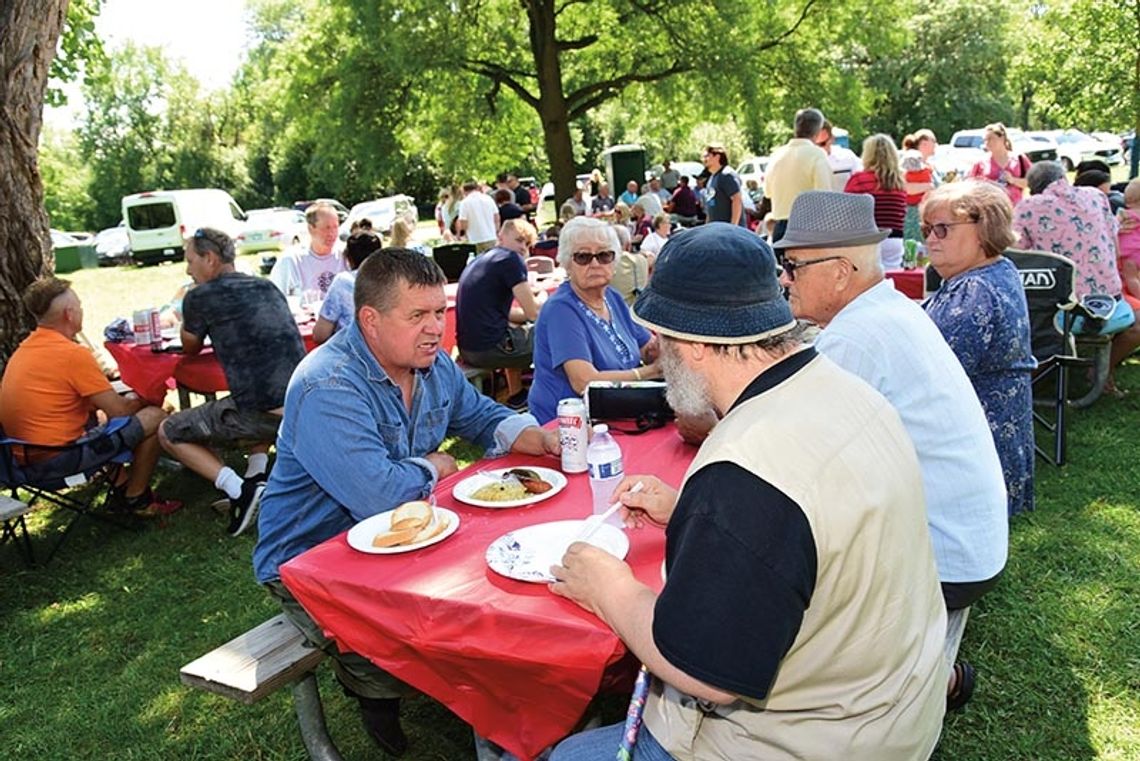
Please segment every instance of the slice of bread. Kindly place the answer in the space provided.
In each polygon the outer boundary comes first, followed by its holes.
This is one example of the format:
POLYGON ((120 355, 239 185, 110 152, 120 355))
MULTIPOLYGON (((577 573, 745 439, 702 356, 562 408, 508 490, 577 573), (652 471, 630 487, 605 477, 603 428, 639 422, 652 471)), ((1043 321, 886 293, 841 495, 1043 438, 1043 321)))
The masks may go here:
POLYGON ((404 503, 393 510, 391 522, 391 530, 397 530, 414 527, 418 530, 430 525, 434 516, 434 511, 431 505, 425 501, 413 501, 404 503))

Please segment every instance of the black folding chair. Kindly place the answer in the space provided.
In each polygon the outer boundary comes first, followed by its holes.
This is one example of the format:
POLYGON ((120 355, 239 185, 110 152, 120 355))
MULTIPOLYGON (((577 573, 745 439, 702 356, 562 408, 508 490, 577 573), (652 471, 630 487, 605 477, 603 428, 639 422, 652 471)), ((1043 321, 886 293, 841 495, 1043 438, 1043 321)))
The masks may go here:
POLYGON ((453 283, 458 282, 471 257, 475 255, 476 249, 473 243, 453 243, 435 247, 432 251, 432 256, 444 272, 449 282, 453 283))
MULTIPOLYGON (((102 434, 108 439, 108 455, 106 459, 81 469, 78 463, 82 447, 78 444, 55 446, 41 445, 0 435, 0 486, 9 491, 13 499, 18 499, 19 491, 29 495, 28 506, 40 500, 56 505, 74 513, 46 558, 47 563, 54 556, 81 518, 88 517, 126 530, 135 527, 127 518, 107 513, 105 509, 108 495, 118 472, 133 457, 130 450, 117 451, 113 438, 130 418, 117 418, 109 421, 102 434)), ((31 548, 21 516, 20 524, 30 557, 31 548)), ((15 539, 15 526, 11 536, 15 539)))
POLYGON ((1034 420, 1052 441, 1049 450, 1035 443, 1037 454, 1053 465, 1063 465, 1066 458, 1066 410, 1068 406, 1069 382, 1068 373, 1069 367, 1089 365, 1088 361, 1080 359, 1076 354, 1072 331, 1077 301, 1074 295, 1075 265, 1068 257, 1041 251, 1026 251, 1010 249, 1003 253, 1017 266, 1025 292, 1030 316, 1032 350, 1039 366, 1033 378, 1034 395, 1034 420), (1057 329, 1055 321, 1059 309, 1062 313, 1061 330, 1057 329), (1049 414, 1040 411, 1052 408, 1049 414))

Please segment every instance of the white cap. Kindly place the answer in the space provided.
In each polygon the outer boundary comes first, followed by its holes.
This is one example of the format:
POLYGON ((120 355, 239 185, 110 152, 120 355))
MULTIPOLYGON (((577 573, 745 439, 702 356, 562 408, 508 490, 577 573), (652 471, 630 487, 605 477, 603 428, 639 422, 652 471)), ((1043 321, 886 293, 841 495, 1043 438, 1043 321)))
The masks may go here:
POLYGON ((599 423, 594 425, 592 430, 594 434, 600 434, 608 432, 608 425, 604 423, 599 423))

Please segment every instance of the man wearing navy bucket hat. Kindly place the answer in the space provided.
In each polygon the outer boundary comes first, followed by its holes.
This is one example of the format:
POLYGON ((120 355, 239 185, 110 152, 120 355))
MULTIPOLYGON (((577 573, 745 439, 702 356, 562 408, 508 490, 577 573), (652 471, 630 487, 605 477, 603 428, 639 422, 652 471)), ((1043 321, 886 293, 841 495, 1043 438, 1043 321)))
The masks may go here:
MULTIPOLYGON (((649 475, 629 476, 618 489, 629 523, 665 525, 667 581, 659 594, 636 579, 625 563, 584 543, 573 544, 555 570, 553 591, 574 600, 606 621, 653 674, 632 759, 926 759, 937 742, 945 707, 946 665, 942 656, 946 619, 922 507, 922 483, 913 447, 895 411, 878 392, 802 343, 800 330, 781 292, 773 252, 761 239, 738 227, 715 222, 669 240, 658 259, 652 281, 634 305, 635 319, 659 335, 669 401, 678 413, 699 413, 711 406, 723 417, 702 445, 678 491, 649 475)), ((600 758, 618 748, 624 728, 617 724, 569 738, 556 749, 551 761, 600 758)))

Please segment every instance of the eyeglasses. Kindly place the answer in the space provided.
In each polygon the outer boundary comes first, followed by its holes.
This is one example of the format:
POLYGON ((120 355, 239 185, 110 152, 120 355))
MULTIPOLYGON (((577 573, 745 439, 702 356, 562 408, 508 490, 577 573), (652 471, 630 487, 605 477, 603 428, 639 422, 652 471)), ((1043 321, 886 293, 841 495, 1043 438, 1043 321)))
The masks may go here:
MULTIPOLYGON (((782 264, 782 269, 787 275, 790 281, 795 281, 795 273, 797 269, 816 264, 836 260, 847 259, 847 257, 836 255, 809 260, 795 261, 786 258, 782 264)), ((858 268, 848 260, 851 265, 853 271, 858 271, 858 268)))
POLYGON ((586 252, 576 252, 572 254, 572 258, 575 264, 582 266, 588 266, 595 260, 602 265, 606 265, 611 264, 614 260, 616 255, 614 251, 609 250, 605 250, 594 253, 586 252))
POLYGON ((948 223, 938 223, 931 225, 924 224, 920 226, 920 231, 924 239, 929 238, 932 231, 936 238, 940 240, 945 239, 949 233, 949 228, 954 226, 978 224, 973 220, 948 223))

